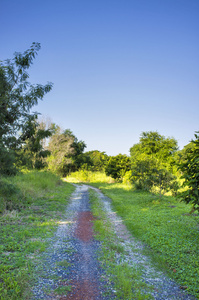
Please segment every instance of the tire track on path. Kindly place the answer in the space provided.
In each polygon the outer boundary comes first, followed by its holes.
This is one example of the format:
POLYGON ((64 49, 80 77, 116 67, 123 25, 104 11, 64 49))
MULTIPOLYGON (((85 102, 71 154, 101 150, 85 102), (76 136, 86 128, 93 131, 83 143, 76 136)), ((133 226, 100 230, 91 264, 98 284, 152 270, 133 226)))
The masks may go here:
POLYGON ((71 280, 72 290, 65 299, 69 300, 72 299, 78 300, 83 299, 87 300, 104 299, 111 299, 103 297, 102 293, 104 289, 104 287, 100 279, 102 271, 97 260, 97 251, 100 246, 99 242, 94 239, 93 226, 92 222, 94 218, 90 210, 90 205, 89 201, 88 188, 87 186, 81 186, 80 190, 80 194, 81 202, 79 206, 78 213, 76 219, 76 226, 74 232, 74 240, 76 247, 77 253, 76 258, 73 264, 73 272, 70 273, 73 274, 70 279, 71 280))
POLYGON ((80 186, 76 184, 76 191, 72 194, 70 202, 67 207, 65 219, 61 221, 56 232, 54 237, 50 241, 50 246, 43 256, 42 265, 38 266, 37 265, 39 277, 37 283, 32 290, 34 295, 32 299, 42 299, 51 300, 55 299, 64 300, 102 300, 115 299, 115 296, 109 288, 110 291, 107 290, 106 282, 101 280, 104 273, 100 266, 97 253, 100 247, 100 242, 94 238, 93 228, 93 216, 90 210, 89 195, 88 191, 89 187, 85 185, 80 186), (70 291, 61 294, 57 293, 58 289, 65 289, 70 291), (109 296, 104 296, 104 292, 107 293, 109 292, 109 296), (62 266, 65 262, 66 266, 62 266))

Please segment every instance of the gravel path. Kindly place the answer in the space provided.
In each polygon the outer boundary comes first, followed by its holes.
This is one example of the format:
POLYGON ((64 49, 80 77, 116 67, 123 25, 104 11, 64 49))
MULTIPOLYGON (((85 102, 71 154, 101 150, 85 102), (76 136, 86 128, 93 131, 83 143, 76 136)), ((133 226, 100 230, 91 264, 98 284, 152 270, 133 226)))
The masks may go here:
POLYGON ((38 273, 40 274, 38 282, 33 289, 34 297, 31 299, 58 299, 62 300, 66 299, 87 300, 106 300, 115 298, 111 291, 109 291, 109 296, 102 295, 107 292, 106 282, 101 280, 104 274, 97 259, 97 252, 101 243, 93 238, 92 222, 93 218, 90 208, 87 186, 76 186, 76 190, 72 195, 70 203, 67 207, 65 219, 64 221, 60 222, 56 234, 50 241, 50 246, 48 250, 44 255, 42 260, 43 264, 38 267, 38 273), (72 290, 65 295, 60 295, 55 292, 67 287, 72 290))
POLYGON ((43 263, 37 267, 37 272, 39 276, 37 283, 32 290, 34 295, 31 299, 54 299, 67 300, 71 299, 82 300, 102 300, 115 299, 114 291, 109 284, 109 290, 108 292, 106 282, 101 280, 105 278, 103 271, 99 265, 97 253, 100 248, 100 242, 93 238, 92 222, 93 218, 90 208, 88 193, 89 188, 93 189, 97 192, 109 219, 118 238, 117 242, 122 244, 125 249, 125 254, 121 258, 118 253, 118 264, 122 259, 134 267, 136 265, 142 270, 142 274, 143 281, 153 286, 152 296, 156 299, 160 300, 173 299, 193 300, 195 298, 185 293, 175 282, 171 280, 161 272, 154 268, 149 258, 141 254, 144 246, 130 235, 122 221, 112 210, 110 200, 106 197, 97 189, 85 185, 79 186, 77 185, 66 211, 65 219, 59 225, 54 237, 50 239, 50 246, 43 256, 43 263), (63 293, 64 288, 68 293, 63 293), (105 296, 106 293, 109 292, 109 296, 105 296), (62 293, 58 293, 61 289, 62 293))

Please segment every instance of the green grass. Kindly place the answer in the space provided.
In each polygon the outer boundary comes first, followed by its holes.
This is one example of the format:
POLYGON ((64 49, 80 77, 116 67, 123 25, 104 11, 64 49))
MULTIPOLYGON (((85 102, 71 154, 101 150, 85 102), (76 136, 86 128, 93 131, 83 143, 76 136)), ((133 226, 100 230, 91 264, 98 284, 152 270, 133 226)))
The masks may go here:
POLYGON ((75 183, 79 183, 84 182, 88 183, 92 182, 93 183, 98 182, 102 182, 113 183, 114 181, 114 179, 102 172, 95 172, 84 170, 79 170, 81 171, 74 172, 70 174, 70 175, 66 177, 66 181, 75 183))
POLYGON ((123 219, 131 234, 141 240, 148 245, 148 253, 155 257, 155 261, 161 263, 168 270, 181 286, 187 287, 187 291, 199 298, 199 215, 197 214, 189 214, 191 207, 179 201, 172 197, 165 196, 160 199, 155 195, 145 192, 140 192, 133 190, 131 186, 122 184, 94 183, 93 185, 100 188, 104 194, 111 198, 114 209, 123 219))
POLYGON ((111 227, 111 224, 108 219, 103 209, 95 191, 91 190, 89 192, 89 196, 91 204, 91 208, 94 216, 95 216, 94 225, 94 230, 96 234, 96 238, 101 241, 101 248, 99 252, 99 259, 102 266, 105 271, 106 275, 106 279, 108 283, 108 286, 113 285, 114 291, 115 289, 117 299, 133 299, 137 300, 146 299, 150 299, 152 298, 150 294, 151 287, 150 287, 142 281, 141 272, 135 267, 129 266, 126 262, 122 262, 118 264, 118 252, 120 255, 121 259, 124 257, 125 253, 124 247, 120 243, 116 235, 111 227))
POLYGON ((57 262, 58 267, 59 266, 66 267, 66 268, 70 266, 71 264, 66 260, 61 260, 63 261, 57 262))
POLYGON ((66 295, 68 295, 66 294, 72 290, 72 287, 69 285, 62 285, 64 286, 60 286, 54 290, 54 293, 58 295, 63 295, 61 296, 66 295))
POLYGON ((69 195, 73 192, 74 188, 72 185, 62 182, 59 177, 47 172, 31 172, 26 174, 22 174, 12 178, 3 178, 0 182, 6 182, 6 190, 0 192, 0 196, 4 199, 4 207, 0 216, 0 300, 29 299, 31 286, 34 281, 34 265, 39 263, 39 255, 44 252, 47 246, 46 238, 53 236, 58 224, 59 220, 63 218, 69 195))

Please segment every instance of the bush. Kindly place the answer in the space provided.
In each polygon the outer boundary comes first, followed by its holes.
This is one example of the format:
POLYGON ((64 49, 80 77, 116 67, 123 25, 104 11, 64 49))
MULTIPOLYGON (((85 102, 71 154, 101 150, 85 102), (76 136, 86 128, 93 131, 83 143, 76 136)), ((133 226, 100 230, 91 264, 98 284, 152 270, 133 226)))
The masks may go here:
POLYGON ((131 184, 132 182, 132 171, 127 171, 123 177, 123 183, 126 184, 131 184))
POLYGON ((115 179, 120 180, 122 179, 126 172, 130 170, 130 158, 126 155, 118 154, 118 155, 110 157, 110 158, 106 166, 105 167, 105 172, 107 176, 110 176, 115 179))
POLYGON ((18 209, 20 210, 23 206, 23 202, 24 198, 22 193, 20 189, 14 184, 10 183, 10 179, 5 178, 1 178, 0 181, 0 213, 4 212, 4 210, 11 210, 18 209))
POLYGON ((158 192, 160 196, 161 196, 167 192, 170 191, 174 194, 176 194, 178 190, 179 187, 175 176, 164 167, 157 159, 153 158, 145 157, 144 159, 136 161, 133 166, 132 173, 132 179, 134 183, 136 189, 140 190, 144 190, 152 192, 158 192))
POLYGON ((186 154, 184 158, 184 162, 183 162, 179 165, 179 169, 181 170, 183 174, 182 177, 184 180, 183 186, 188 188, 186 191, 182 192, 180 196, 184 202, 192 204, 194 210, 198 210, 199 212, 199 138, 198 131, 195 135, 196 140, 192 141, 194 145, 186 154))

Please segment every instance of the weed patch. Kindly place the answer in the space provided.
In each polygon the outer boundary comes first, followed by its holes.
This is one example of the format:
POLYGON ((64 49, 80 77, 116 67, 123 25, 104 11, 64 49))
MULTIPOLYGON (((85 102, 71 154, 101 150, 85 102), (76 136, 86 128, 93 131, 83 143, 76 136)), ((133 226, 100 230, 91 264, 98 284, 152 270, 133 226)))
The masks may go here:
POLYGON ((68 295, 66 294, 72 290, 72 287, 69 285, 62 285, 64 286, 60 286, 54 290, 54 293, 58 295, 68 295))

